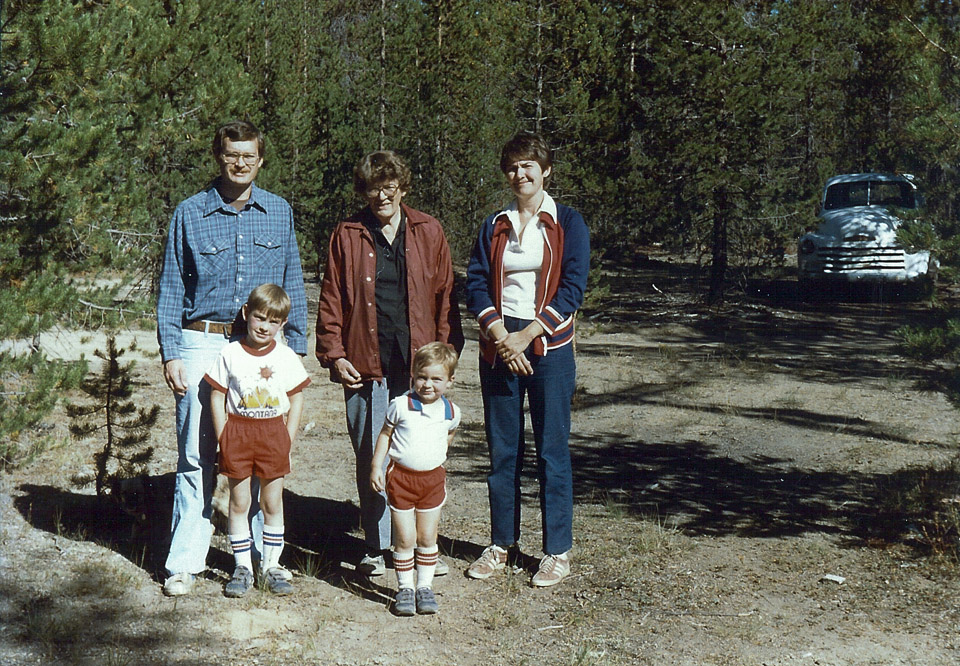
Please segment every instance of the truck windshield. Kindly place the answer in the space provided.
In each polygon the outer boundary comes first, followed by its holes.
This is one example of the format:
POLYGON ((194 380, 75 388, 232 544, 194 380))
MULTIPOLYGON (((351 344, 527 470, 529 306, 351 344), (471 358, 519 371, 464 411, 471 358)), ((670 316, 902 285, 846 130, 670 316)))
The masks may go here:
POLYGON ((833 210, 857 206, 872 205, 895 206, 911 209, 916 208, 917 202, 914 189, 907 182, 889 181, 858 181, 834 184, 827 189, 824 204, 824 210, 833 210))

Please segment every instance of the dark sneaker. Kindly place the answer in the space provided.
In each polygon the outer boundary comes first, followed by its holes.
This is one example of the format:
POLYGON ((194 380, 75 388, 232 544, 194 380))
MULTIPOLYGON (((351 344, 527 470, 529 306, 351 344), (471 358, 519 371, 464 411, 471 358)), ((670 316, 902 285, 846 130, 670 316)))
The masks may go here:
POLYGON ((361 560, 356 569, 358 573, 367 576, 379 576, 384 575, 386 571, 385 560, 383 554, 367 554, 361 560))
POLYGON ((416 611, 420 614, 434 614, 438 612, 438 604, 433 589, 422 587, 416 590, 416 611))
POLYGON ((408 588, 401 588, 398 592, 395 598, 394 610, 398 616, 411 616, 415 615, 417 607, 414 589, 408 588))
POLYGON ((269 592, 275 595, 284 596, 291 594, 294 590, 293 586, 286 578, 278 567, 274 567, 265 572, 262 577, 265 585, 269 592))
POLYGON ((253 587, 254 581, 254 577, 252 571, 244 566, 237 566, 231 579, 226 585, 224 589, 224 595, 231 598, 238 598, 243 596, 253 587))

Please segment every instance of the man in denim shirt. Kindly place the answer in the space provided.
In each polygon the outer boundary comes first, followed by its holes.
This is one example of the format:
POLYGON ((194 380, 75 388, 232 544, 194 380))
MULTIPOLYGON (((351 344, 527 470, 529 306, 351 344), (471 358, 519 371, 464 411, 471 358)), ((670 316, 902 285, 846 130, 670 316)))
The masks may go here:
POLYGON ((157 305, 158 333, 165 381, 175 395, 178 457, 170 549, 166 562, 167 576, 163 590, 169 596, 185 595, 192 588, 196 575, 204 571, 213 528, 210 518, 217 445, 209 410, 209 389, 201 379, 232 335, 237 314, 252 289, 264 283, 280 284, 291 298, 292 306, 284 333, 288 345, 301 356, 306 354, 306 299, 291 206, 283 199, 253 184, 263 160, 263 135, 250 122, 233 121, 216 130, 212 149, 221 175, 204 190, 182 202, 173 215, 166 244, 157 305))

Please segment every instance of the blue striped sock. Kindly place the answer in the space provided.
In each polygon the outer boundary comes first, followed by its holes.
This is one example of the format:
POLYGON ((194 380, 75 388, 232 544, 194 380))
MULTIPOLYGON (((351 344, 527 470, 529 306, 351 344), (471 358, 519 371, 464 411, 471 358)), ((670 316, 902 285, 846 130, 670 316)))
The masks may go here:
POLYGON ((235 558, 236 566, 244 566, 251 571, 253 570, 252 561, 252 555, 251 557, 253 542, 250 533, 248 532, 244 534, 229 535, 230 544, 235 558))
POLYGON ((261 568, 264 572, 279 565, 279 561, 284 545, 284 525, 276 526, 268 525, 264 525, 263 534, 263 562, 261 568))

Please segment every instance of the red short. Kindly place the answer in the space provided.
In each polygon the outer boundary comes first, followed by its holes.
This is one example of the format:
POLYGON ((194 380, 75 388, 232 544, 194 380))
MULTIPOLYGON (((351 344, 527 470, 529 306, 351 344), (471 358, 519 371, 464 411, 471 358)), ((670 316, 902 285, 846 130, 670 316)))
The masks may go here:
POLYGON ((288 431, 282 417, 258 419, 230 414, 219 439, 219 472, 229 478, 244 479, 254 475, 262 479, 271 479, 287 476, 290 472, 290 455, 291 443, 288 431))
POLYGON ((444 504, 446 498, 445 479, 445 468, 441 466, 431 470, 423 471, 412 470, 391 461, 386 472, 386 493, 389 505, 392 510, 404 512, 414 510, 423 512, 438 509, 444 504))

